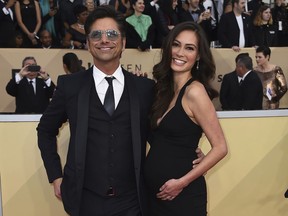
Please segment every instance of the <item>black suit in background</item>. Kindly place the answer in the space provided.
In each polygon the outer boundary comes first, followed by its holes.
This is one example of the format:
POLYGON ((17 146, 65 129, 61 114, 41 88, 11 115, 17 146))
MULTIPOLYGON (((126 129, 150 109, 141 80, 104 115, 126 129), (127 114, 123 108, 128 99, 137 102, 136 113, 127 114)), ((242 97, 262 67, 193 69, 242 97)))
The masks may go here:
MULTIPOLYGON (((218 37, 219 41, 222 46, 222 48, 231 48, 234 46, 239 46, 239 42, 240 30, 234 13, 233 11, 228 13, 224 13, 221 17, 218 28, 218 37)), ((245 47, 250 47, 251 45, 251 34, 250 25, 251 25, 249 16, 243 13, 242 14, 243 28, 245 40, 245 47)))
POLYGON ((269 25, 265 24, 267 25, 256 26, 254 25, 251 26, 251 33, 252 31, 251 38, 251 42, 252 46, 258 46, 277 47, 278 45, 278 37, 277 33, 278 33, 276 25, 269 25))
POLYGON ((224 75, 220 91, 220 100, 223 110, 262 110, 263 90, 261 81, 256 73, 252 71, 246 76, 241 85, 239 86, 238 77, 235 71, 234 71, 224 75))
MULTIPOLYGON (((112 202, 127 195, 127 191, 135 191, 139 202, 142 214, 144 216, 146 211, 144 195, 145 191, 144 186, 142 169, 145 158, 146 150, 146 143, 149 122, 148 116, 152 102, 154 82, 144 77, 137 77, 122 69, 125 79, 124 90, 118 105, 113 115, 110 117, 102 105, 96 92, 92 67, 84 72, 58 77, 57 89, 49 106, 43 115, 37 128, 38 132, 38 143, 50 183, 63 176, 63 180, 61 186, 61 194, 65 210, 72 216, 88 216, 85 211, 92 215, 93 209, 85 209, 85 204, 93 199, 111 200, 112 202), (56 142, 56 138, 59 128, 69 119, 70 135, 69 149, 63 175, 59 156, 57 153, 56 142), (106 193, 109 181, 115 182, 115 195, 111 199, 106 193), (110 164, 110 158, 117 159, 116 163, 110 164), (111 149, 107 148, 112 144, 115 148, 111 149), (123 179, 129 180, 129 186, 123 179), (110 179, 111 174, 115 179, 110 179), (92 193, 93 198, 89 199, 92 193), (107 153, 108 158, 104 157, 107 153), (132 160, 132 164, 128 161, 132 160), (80 214, 80 211, 85 213, 80 214)), ((99 208, 99 203, 95 201, 95 208, 99 208)), ((115 202, 110 208, 114 207, 120 203, 115 202)))
POLYGON ((0 48, 13 48, 16 46, 15 41, 15 24, 14 19, 15 21, 15 16, 11 16, 14 18, 12 19, 10 15, 11 14, 6 14, 2 11, 5 6, 7 4, 1 1, 0 2, 0 43, 0 48))
POLYGON ((6 87, 6 90, 8 94, 15 97, 16 103, 16 108, 15 113, 20 114, 29 114, 34 113, 41 114, 44 112, 48 105, 53 95, 55 87, 54 83, 51 80, 51 84, 49 88, 44 80, 40 78, 36 78, 36 94, 32 94, 30 90, 31 84, 29 83, 27 78, 24 78, 17 84, 14 76, 8 83, 6 87))

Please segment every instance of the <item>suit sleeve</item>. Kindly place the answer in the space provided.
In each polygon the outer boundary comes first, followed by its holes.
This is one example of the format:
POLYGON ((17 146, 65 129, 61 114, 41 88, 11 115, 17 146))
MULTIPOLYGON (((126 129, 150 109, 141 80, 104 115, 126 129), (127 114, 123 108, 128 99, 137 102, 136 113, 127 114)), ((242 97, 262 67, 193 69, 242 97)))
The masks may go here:
POLYGON ((64 83, 60 76, 57 85, 58 86, 48 107, 42 116, 39 123, 37 128, 38 142, 38 146, 40 150, 41 154, 48 177, 50 183, 56 179, 62 177, 62 168, 59 155, 57 152, 57 140, 56 136, 59 134, 59 130, 63 123, 67 121, 67 116, 65 106, 65 102, 66 100, 64 92, 64 83))
POLYGON ((229 91, 229 84, 228 86, 229 80, 228 82, 227 77, 228 76, 224 75, 220 90, 220 102, 222 106, 222 110, 228 110, 229 104, 228 105, 227 95, 229 91))
POLYGON ((218 28, 218 37, 219 41, 222 46, 222 48, 231 48, 232 46, 232 45, 227 36, 228 33, 229 35, 229 32, 227 32, 228 28, 229 24, 228 26, 228 21, 229 17, 225 14, 223 14, 220 20, 218 28))
POLYGON ((243 107, 244 110, 260 110, 262 109, 263 93, 263 89, 261 81, 257 74, 256 73, 250 81, 249 79, 248 87, 244 94, 245 100, 243 107))
POLYGON ((16 97, 17 95, 18 89, 19 83, 18 85, 15 81, 15 79, 11 79, 6 86, 6 92, 10 95, 16 97))

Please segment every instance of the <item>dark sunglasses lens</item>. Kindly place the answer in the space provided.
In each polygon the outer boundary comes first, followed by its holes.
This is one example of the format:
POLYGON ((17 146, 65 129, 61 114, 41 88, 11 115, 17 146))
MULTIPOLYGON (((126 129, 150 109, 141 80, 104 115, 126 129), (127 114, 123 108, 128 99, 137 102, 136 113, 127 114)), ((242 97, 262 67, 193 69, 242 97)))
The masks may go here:
POLYGON ((117 31, 113 30, 107 30, 106 33, 109 40, 117 40, 119 35, 117 31))
POLYGON ((94 31, 90 33, 90 38, 96 40, 100 40, 102 36, 102 32, 100 31, 94 31))

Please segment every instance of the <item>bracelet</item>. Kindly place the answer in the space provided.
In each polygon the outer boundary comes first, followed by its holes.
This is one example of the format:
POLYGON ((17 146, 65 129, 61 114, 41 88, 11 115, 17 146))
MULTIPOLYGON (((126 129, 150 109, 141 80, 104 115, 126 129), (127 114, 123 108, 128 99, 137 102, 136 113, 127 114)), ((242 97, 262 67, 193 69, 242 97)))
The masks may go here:
POLYGON ((74 49, 74 41, 72 39, 70 42, 70 48, 73 49, 74 49))

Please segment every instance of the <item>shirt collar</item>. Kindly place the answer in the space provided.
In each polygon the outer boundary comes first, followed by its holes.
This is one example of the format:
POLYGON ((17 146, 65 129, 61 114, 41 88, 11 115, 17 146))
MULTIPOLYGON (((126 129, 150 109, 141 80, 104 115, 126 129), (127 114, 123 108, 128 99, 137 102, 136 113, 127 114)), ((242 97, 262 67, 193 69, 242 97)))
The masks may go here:
POLYGON ((250 70, 244 74, 243 77, 239 77, 238 75, 238 80, 239 82, 242 78, 243 82, 245 78, 252 70, 250 70))
MULTIPOLYGON (((106 76, 107 78, 107 74, 106 74, 100 70, 94 65, 93 68, 93 75, 96 87, 97 86, 105 79, 106 76)), ((115 79, 123 85, 124 85, 124 74, 123 74, 121 66, 119 65, 117 69, 115 71, 111 76, 115 77, 115 79)))

